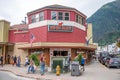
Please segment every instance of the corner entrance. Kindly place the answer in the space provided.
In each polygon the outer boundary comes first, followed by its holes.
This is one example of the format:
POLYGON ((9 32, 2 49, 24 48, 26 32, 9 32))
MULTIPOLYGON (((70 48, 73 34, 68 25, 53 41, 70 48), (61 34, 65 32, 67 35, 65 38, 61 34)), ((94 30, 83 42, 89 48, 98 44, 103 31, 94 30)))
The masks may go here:
POLYGON ((68 55, 69 54, 71 54, 71 49, 69 48, 50 48, 50 52, 51 54, 50 58, 51 62, 50 60, 51 70, 52 72, 56 72, 56 66, 59 65, 61 69, 61 72, 63 72, 63 69, 65 65, 68 55))

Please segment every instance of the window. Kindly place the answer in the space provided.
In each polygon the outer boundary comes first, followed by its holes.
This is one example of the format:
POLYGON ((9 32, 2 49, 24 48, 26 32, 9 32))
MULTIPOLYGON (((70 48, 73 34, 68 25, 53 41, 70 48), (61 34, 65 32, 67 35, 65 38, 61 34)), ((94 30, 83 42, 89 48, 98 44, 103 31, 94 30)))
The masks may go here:
POLYGON ((62 12, 58 12, 58 20, 63 20, 63 13, 62 12))
POLYGON ((68 56, 68 51, 53 51, 53 56, 68 56))
POLYGON ((36 14, 35 18, 36 16, 36 22, 39 22, 39 14, 36 14))
POLYGON ((69 20, 69 12, 62 12, 52 11, 51 14, 51 19, 54 20, 69 20))
POLYGON ((51 13, 52 20, 56 20, 57 18, 57 12, 53 11, 51 13))
POLYGON ((81 16, 77 15, 76 16, 76 22, 80 24, 84 24, 83 18, 81 16))
POLYGON ((69 20, 69 13, 66 12, 64 15, 64 20, 69 20))
POLYGON ((44 12, 40 12, 39 17, 39 21, 43 21, 44 19, 44 12))
POLYGON ((84 20, 86 19, 82 18, 82 25, 84 25, 84 20))
POLYGON ((35 15, 32 15, 31 19, 31 23, 35 23, 35 15))
POLYGON ((76 15, 76 21, 78 24, 78 15, 76 15))

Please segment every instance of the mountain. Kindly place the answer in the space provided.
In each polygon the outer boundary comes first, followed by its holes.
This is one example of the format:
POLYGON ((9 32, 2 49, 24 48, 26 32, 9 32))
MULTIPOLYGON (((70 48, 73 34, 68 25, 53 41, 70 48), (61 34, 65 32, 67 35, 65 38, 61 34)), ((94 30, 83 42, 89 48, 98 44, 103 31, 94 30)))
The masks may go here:
POLYGON ((119 37, 120 39, 120 0, 115 0, 117 1, 114 1, 104 5, 99 9, 90 17, 87 19, 87 23, 92 23, 93 27, 93 42, 97 42, 102 45, 109 44, 115 42, 119 37))

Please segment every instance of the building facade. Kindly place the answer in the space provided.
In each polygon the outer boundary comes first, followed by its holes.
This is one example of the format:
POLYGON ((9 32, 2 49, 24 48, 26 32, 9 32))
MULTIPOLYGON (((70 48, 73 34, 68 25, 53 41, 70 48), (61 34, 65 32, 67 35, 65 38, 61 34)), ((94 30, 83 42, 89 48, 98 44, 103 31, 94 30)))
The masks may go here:
MULTIPOLYGON (((9 48, 7 48, 7 52, 8 51, 6 54, 10 54, 12 57, 12 55, 21 56, 22 60, 22 64, 23 63, 25 62, 25 58, 27 55, 34 54, 38 54, 38 57, 40 57, 41 53, 44 53, 46 58, 46 65, 51 66, 52 66, 55 60, 60 60, 60 62, 63 66, 68 55, 70 55, 72 60, 81 52, 86 59, 86 63, 90 61, 90 57, 94 52, 96 48, 96 46, 92 44, 92 29, 91 24, 89 28, 86 24, 86 16, 82 13, 74 8, 64 6, 60 5, 50 5, 27 13, 28 23, 29 24, 24 24, 14 25, 11 27, 10 27, 8 35, 8 42, 13 43, 13 45, 9 48), (86 41, 87 39, 91 39, 90 44, 86 45, 86 41), (31 43, 31 35, 34 36, 34 39, 31 43)), ((1 48, 1 53, 3 53, 3 48, 1 48)), ((5 55, 5 59, 7 59, 6 55, 5 55)), ((3 47, 3 44, 2 46, 0 42, 1 47, 3 47)))

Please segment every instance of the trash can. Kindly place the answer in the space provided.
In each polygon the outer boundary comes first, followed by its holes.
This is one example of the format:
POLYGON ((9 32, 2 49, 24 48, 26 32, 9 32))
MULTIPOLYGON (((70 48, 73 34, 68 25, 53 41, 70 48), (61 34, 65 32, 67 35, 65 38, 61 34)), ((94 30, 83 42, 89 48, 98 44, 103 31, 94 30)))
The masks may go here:
POLYGON ((79 62, 77 61, 73 61, 71 64, 71 76, 79 76, 80 74, 79 66, 79 62))

